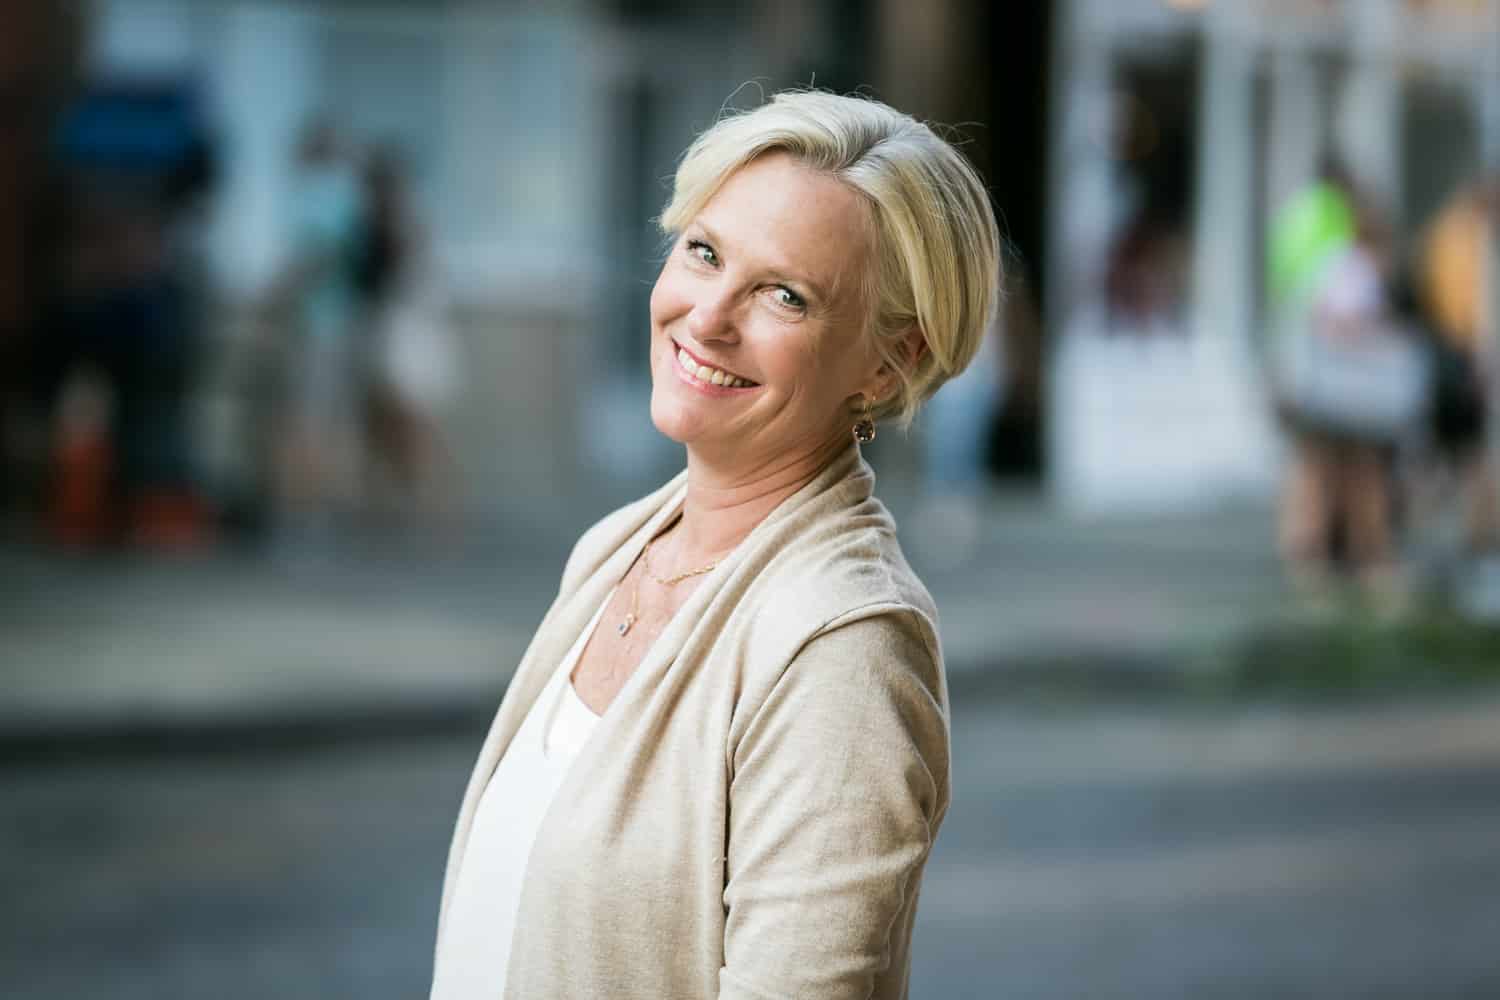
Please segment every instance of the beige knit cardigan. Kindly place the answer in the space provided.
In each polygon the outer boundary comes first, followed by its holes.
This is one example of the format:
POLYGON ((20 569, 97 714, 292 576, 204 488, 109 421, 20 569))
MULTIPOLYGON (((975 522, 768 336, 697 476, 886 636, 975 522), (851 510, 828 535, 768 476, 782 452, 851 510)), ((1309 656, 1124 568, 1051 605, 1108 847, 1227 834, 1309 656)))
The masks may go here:
MULTIPOLYGON (((516 1000, 614 998, 755 1000, 906 997, 911 936, 921 874, 950 799, 948 705, 933 602, 899 551, 892 518, 872 493, 874 475, 853 447, 776 509, 693 592, 612 702, 557 793, 529 856, 504 996, 516 1000)), ((681 507, 685 473, 645 498, 606 516, 581 538, 567 563, 558 596, 519 665, 483 746, 463 801, 448 861, 441 913, 449 909, 481 793, 514 734, 561 658, 654 533, 681 507)), ((439 917, 437 962, 444 962, 443 915, 439 917)))

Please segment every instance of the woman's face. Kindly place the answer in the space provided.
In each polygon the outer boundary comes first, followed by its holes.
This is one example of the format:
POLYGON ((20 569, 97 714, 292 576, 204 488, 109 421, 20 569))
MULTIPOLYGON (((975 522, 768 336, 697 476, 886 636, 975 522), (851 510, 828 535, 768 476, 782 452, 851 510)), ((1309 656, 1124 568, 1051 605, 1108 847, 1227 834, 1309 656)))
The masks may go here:
POLYGON ((652 419, 660 431, 698 454, 753 469, 812 454, 850 431, 855 397, 874 388, 879 363, 863 332, 866 309, 861 289, 870 261, 868 217, 858 195, 840 181, 804 166, 784 153, 764 154, 732 175, 680 235, 660 273, 651 297, 652 419))

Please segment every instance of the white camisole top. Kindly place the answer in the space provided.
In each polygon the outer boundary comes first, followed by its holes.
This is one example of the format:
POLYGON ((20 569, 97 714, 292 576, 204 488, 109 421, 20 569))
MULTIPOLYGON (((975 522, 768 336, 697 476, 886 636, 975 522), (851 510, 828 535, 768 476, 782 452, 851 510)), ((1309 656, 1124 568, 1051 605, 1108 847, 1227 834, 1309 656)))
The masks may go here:
POLYGON ((569 677, 610 600, 610 594, 566 655, 527 715, 491 777, 479 802, 435 967, 431 1000, 492 1000, 503 995, 514 926, 529 854, 540 824, 571 765, 600 719, 581 701, 569 677))

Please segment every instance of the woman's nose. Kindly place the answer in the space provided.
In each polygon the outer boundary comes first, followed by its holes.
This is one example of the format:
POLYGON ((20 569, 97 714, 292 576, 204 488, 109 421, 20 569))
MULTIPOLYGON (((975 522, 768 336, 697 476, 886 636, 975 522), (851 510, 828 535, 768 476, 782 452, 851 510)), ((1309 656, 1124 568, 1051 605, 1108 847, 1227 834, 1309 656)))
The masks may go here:
POLYGON ((733 339, 737 337, 736 318, 732 303, 727 295, 712 295, 706 294, 695 302, 688 318, 688 330, 697 341, 733 339))

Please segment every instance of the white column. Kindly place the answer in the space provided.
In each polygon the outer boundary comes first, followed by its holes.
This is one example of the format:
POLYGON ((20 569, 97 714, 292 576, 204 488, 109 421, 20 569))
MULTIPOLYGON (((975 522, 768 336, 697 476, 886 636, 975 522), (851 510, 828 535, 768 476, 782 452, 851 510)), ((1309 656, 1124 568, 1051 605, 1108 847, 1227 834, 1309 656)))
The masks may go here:
POLYGON ((1489 40, 1486 57, 1482 62, 1480 72, 1473 78, 1476 91, 1475 105, 1480 114, 1480 141, 1481 163, 1486 170, 1500 170, 1500 0, 1489 0, 1486 33, 1489 40))
POLYGON ((1284 47, 1271 57, 1270 106, 1267 142, 1268 164, 1267 208, 1274 213, 1291 197, 1311 183, 1317 175, 1324 128, 1322 95, 1319 76, 1306 52, 1284 47))
POLYGON ((214 80, 215 110, 222 132, 224 174, 211 245, 214 269, 222 287, 236 298, 257 293, 271 280, 284 252, 284 222, 297 137, 315 108, 318 81, 317 16, 280 4, 246 2, 234 4, 225 12, 214 80))
POLYGON ((441 168, 444 180, 439 212, 448 241, 464 249, 464 260, 454 262, 464 264, 477 273, 460 275, 459 287, 482 286, 493 276, 494 260, 504 225, 499 206, 507 192, 505 144, 513 139, 502 126, 506 113, 503 70, 494 65, 498 53, 505 53, 508 39, 498 12, 472 4, 459 6, 447 19, 444 44, 446 65, 442 111, 448 148, 441 168))
MULTIPOLYGON (((1184 436, 1181 447, 1192 454, 1190 462, 1178 468, 1187 494, 1204 498, 1247 493, 1267 495, 1276 476, 1276 441, 1255 350, 1255 297, 1256 201, 1254 195, 1258 135, 1253 113, 1255 54, 1246 24, 1240 23, 1246 9, 1218 3, 1208 13, 1199 100, 1191 333, 1195 343, 1189 383, 1176 389, 1187 401, 1182 418, 1193 422, 1193 430, 1184 436)), ((1305 169, 1300 154, 1282 166, 1288 172, 1305 169)))
POLYGON ((1212 17, 1203 57, 1197 144, 1198 149, 1192 321, 1193 335, 1226 352, 1233 364, 1248 363, 1250 326, 1253 314, 1253 192, 1254 124, 1252 118, 1252 53, 1235 39, 1226 23, 1212 17))
POLYGON ((170 75, 188 72, 195 68, 199 43, 197 14, 182 0, 96 0, 91 6, 92 22, 89 33, 87 60, 92 70, 103 74, 144 75, 170 75))
POLYGON ((1402 105, 1396 53, 1402 12, 1394 0, 1345 0, 1345 15, 1352 32, 1352 64, 1338 94, 1334 123, 1335 139, 1340 156, 1349 167, 1357 183, 1376 199, 1377 207, 1388 214, 1388 222, 1399 226, 1402 188, 1401 160, 1402 105))
POLYGON ((1060 11, 1051 87, 1056 97, 1049 130, 1052 146, 1048 156, 1058 175, 1049 203, 1050 228, 1048 270, 1050 286, 1046 320, 1048 328, 1061 336, 1072 336, 1080 320, 1095 312, 1115 205, 1109 143, 1113 110, 1109 39, 1087 30, 1089 7, 1083 0, 1070 0, 1060 11))

